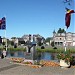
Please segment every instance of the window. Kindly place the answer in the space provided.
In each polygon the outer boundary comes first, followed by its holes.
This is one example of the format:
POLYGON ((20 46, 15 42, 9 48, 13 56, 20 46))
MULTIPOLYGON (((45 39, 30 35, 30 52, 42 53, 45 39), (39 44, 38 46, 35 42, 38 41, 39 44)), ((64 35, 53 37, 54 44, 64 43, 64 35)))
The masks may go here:
POLYGON ((60 39, 61 41, 61 38, 60 39))

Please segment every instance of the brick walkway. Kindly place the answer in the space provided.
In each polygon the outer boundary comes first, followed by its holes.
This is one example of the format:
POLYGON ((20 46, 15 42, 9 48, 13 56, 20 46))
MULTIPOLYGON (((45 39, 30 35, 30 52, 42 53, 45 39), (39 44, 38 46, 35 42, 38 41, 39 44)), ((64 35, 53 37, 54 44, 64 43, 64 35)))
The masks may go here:
POLYGON ((19 65, 11 63, 10 64, 10 60, 6 59, 0 59, 0 75, 75 75, 75 68, 71 67, 72 68, 67 68, 53 67, 47 67, 37 68, 37 69, 27 66, 19 65))

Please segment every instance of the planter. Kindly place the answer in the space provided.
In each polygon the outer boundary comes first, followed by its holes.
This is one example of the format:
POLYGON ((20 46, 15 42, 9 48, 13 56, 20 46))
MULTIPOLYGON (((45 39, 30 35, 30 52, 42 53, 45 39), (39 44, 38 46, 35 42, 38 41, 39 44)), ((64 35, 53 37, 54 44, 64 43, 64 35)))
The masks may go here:
POLYGON ((70 67, 70 62, 64 62, 66 61, 61 59, 60 62, 60 66, 66 68, 70 67))

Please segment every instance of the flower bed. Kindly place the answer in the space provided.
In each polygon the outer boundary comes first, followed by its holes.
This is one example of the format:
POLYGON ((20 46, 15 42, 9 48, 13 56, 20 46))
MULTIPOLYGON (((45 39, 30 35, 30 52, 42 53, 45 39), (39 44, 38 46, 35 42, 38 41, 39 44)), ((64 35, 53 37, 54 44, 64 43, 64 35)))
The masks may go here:
POLYGON ((39 65, 34 64, 31 60, 29 60, 21 58, 11 58, 11 60, 17 64, 31 66, 29 67, 35 68, 39 68, 43 66, 50 66, 54 67, 59 66, 59 63, 53 61, 49 61, 41 60, 39 64, 39 65))
POLYGON ((22 58, 10 58, 11 61, 19 63, 23 62, 25 60, 22 58))
POLYGON ((34 63, 30 60, 25 59, 21 58, 10 58, 10 60, 14 62, 14 64, 24 65, 29 66, 33 68, 40 68, 42 66, 38 65, 32 64, 34 63))
POLYGON ((47 61, 43 60, 39 62, 41 63, 40 64, 44 66, 51 66, 56 67, 54 66, 59 66, 59 63, 52 61, 47 61))
POLYGON ((22 64, 28 64, 32 65, 33 63, 29 61, 25 62, 22 62, 22 64))
POLYGON ((41 66, 39 65, 29 65, 33 68, 41 68, 41 66))
POLYGON ((68 62, 67 63, 72 61, 73 59, 72 55, 69 49, 68 51, 66 51, 62 53, 57 54, 57 57, 60 61, 61 59, 66 61, 64 62, 68 62))

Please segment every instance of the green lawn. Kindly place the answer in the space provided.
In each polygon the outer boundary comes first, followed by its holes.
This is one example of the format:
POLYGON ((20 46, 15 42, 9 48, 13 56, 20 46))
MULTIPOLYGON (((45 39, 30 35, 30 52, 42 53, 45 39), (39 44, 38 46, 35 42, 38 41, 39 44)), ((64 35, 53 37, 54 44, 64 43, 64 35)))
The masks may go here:
MULTIPOLYGON (((56 49, 55 49, 52 47, 45 47, 45 49, 41 49, 40 47, 36 47, 37 52, 48 52, 53 53, 57 53, 65 51, 65 49, 66 48, 62 47, 63 48, 59 47, 56 49)), ((11 48, 6 49, 9 50, 13 50, 18 51, 19 50, 26 51, 26 48, 15 48, 11 47, 11 48)), ((67 46, 67 50, 69 50, 73 53, 75 53, 75 47, 70 47, 68 48, 67 46)), ((4 49, 2 48, 4 47, 0 47, 0 50, 4 49)))

